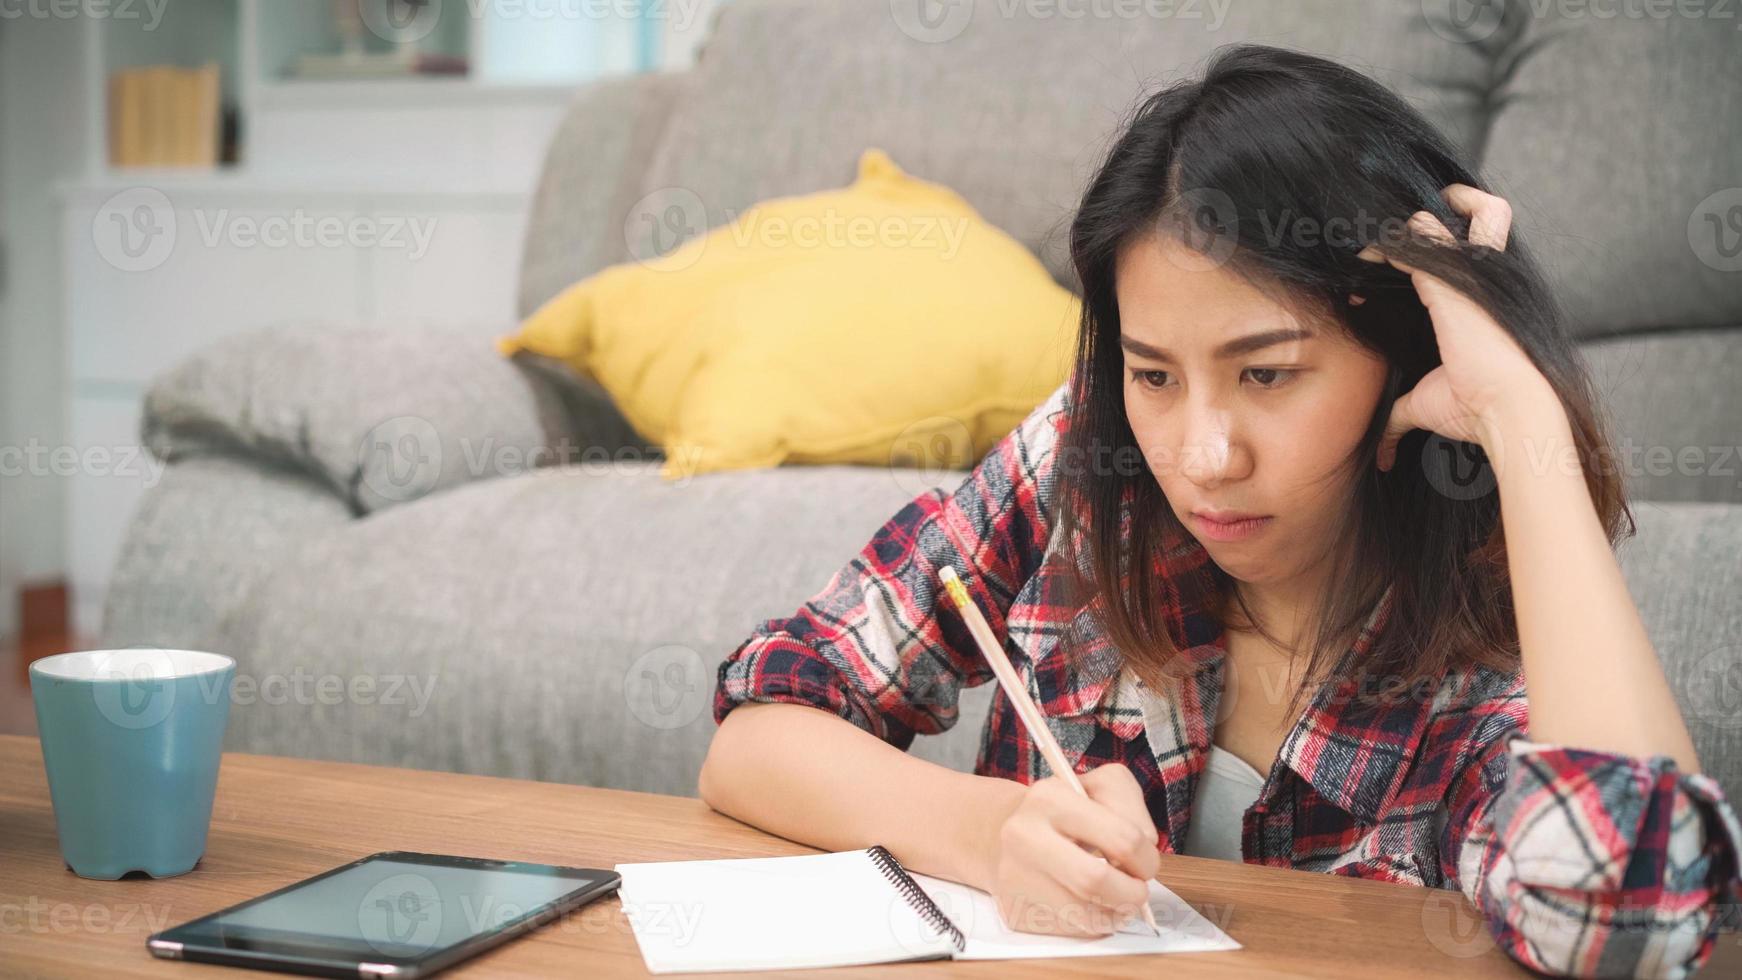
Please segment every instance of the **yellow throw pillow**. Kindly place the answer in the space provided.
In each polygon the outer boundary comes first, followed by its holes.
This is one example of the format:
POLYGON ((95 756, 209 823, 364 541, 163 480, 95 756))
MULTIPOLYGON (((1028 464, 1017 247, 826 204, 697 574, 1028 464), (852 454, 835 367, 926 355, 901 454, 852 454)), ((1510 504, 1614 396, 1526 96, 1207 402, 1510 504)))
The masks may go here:
POLYGON ((882 150, 863 153, 856 182, 844 189, 770 200, 660 258, 609 267, 556 295, 497 347, 507 356, 523 350, 560 360, 603 385, 638 433, 665 449, 664 477, 793 463, 969 467, 1066 379, 1074 351, 1079 306, 1024 246, 982 219, 955 191, 905 174, 882 150))

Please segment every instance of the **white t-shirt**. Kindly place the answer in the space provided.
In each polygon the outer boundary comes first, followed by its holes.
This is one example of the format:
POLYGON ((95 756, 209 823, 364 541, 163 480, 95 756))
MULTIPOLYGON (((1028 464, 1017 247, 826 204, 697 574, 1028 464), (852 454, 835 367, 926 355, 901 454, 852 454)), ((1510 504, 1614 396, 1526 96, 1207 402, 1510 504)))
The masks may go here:
POLYGON ((1182 854, 1237 861, 1242 861, 1242 827, 1244 813, 1257 799, 1265 781, 1264 776, 1233 753, 1212 744, 1205 768, 1198 780, 1182 854))

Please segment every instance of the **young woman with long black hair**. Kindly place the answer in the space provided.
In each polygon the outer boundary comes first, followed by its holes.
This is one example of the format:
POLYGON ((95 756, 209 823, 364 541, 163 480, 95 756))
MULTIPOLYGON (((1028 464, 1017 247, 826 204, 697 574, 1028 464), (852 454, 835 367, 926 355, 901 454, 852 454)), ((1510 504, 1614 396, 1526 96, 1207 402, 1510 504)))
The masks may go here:
POLYGON ((988 889, 1014 929, 1105 934, 1134 910, 1165 851, 1462 889, 1510 955, 1552 973, 1680 975, 1709 954, 1719 904, 1735 900, 1739 832, 1734 812, 1700 764, 1612 552, 1633 528, 1586 371, 1537 264, 1509 230, 1510 213, 1436 130, 1397 96, 1355 71, 1302 53, 1243 45, 1218 52, 1202 79, 1165 88, 1141 106, 1088 186, 1069 233, 1084 309, 1072 376, 954 490, 916 497, 795 616, 766 623, 723 664, 701 794, 717 809, 791 838, 838 850, 881 842, 910 867, 988 889), (1002 694, 994 700, 975 774, 957 773, 905 754, 912 738, 953 724, 959 690, 992 677, 936 579, 946 563, 963 574, 1091 793, 1082 800, 1052 777, 1002 694))

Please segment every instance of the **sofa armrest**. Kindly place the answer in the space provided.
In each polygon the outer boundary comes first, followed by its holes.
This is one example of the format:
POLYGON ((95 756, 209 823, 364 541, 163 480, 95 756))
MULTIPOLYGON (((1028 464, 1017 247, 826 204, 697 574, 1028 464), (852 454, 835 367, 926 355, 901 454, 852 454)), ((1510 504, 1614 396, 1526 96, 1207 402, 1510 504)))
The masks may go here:
POLYGON ((600 388, 536 358, 504 359, 484 336, 429 329, 392 330, 331 326, 284 326, 240 334, 212 344, 152 381, 145 400, 141 439, 154 456, 167 463, 209 452, 239 453, 306 472, 329 487, 359 516, 466 482, 558 463, 602 462, 611 458, 657 458, 658 451, 639 438, 600 388))
POLYGON ((1637 535, 1620 543, 1618 554, 1628 585, 1676 697, 1705 772, 1717 779, 1732 799, 1742 799, 1742 565, 1734 557, 1742 547, 1742 504, 1682 502, 1633 501, 1631 505, 1637 524, 1637 535))

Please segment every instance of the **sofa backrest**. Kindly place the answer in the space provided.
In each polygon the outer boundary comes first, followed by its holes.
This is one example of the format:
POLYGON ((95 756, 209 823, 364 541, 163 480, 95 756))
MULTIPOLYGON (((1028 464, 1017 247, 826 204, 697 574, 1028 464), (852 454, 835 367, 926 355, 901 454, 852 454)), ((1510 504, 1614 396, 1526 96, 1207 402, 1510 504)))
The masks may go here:
POLYGON ((1482 158, 1484 175, 1514 205, 1516 226, 1545 262, 1614 424, 1612 465, 1625 474, 1637 500, 1742 502, 1742 262, 1742 15, 1720 4, 1614 5, 1512 1, 1493 30, 1496 41, 1490 121, 1482 158))
POLYGON ((1358 13, 1342 0, 1252 0, 1138 3, 1008 0, 932 4, 855 0, 734 0, 725 7, 644 178, 643 190, 679 189, 698 198, 712 227, 768 197, 846 184, 862 149, 879 146, 910 173, 957 189, 988 219, 1032 248, 1062 283, 1071 284, 1063 236, 1082 190, 1116 131, 1145 94, 1168 82, 1198 75, 1215 47, 1246 39, 1306 49, 1365 69, 1402 94, 1472 152, 1487 124, 1483 99, 1493 62, 1481 46, 1450 43, 1430 30, 1417 3, 1363 3, 1358 13), (942 20, 928 23, 922 14, 942 10, 942 20))

